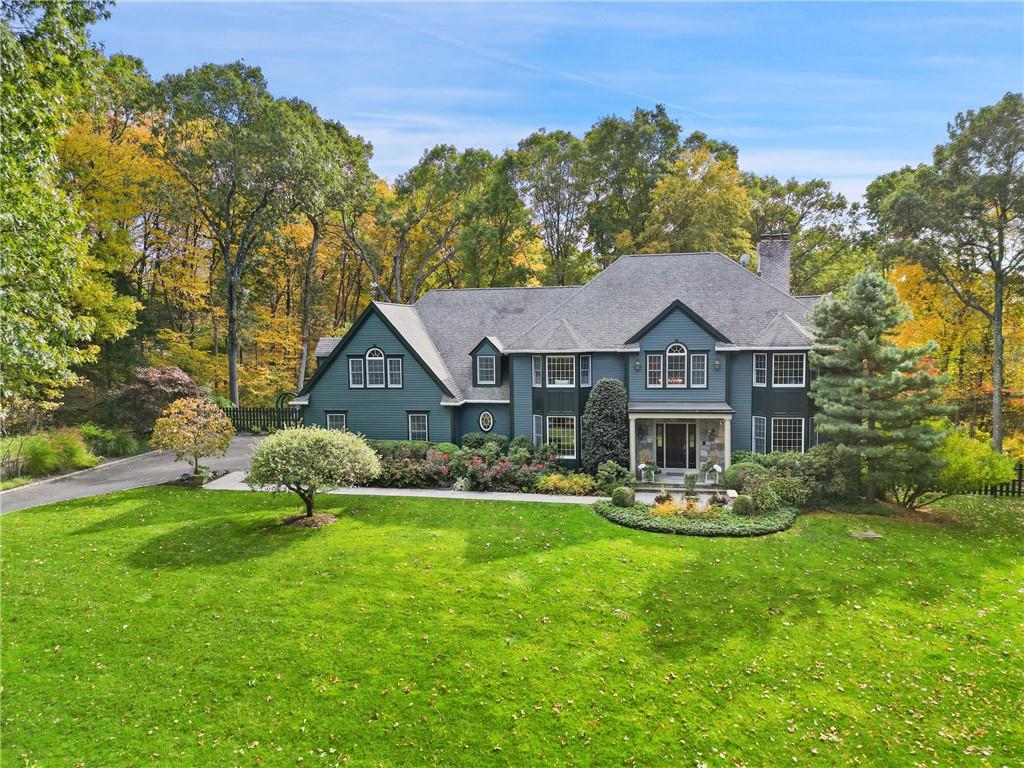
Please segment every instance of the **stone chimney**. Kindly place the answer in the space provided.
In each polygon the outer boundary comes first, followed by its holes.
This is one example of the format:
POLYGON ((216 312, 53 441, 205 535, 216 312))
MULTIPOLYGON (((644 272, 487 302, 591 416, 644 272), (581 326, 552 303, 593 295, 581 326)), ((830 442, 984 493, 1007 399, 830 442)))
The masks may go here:
POLYGON ((789 235, 785 233, 765 233, 761 237, 757 247, 758 255, 758 274, 772 285, 788 294, 790 290, 790 264, 791 246, 789 235))

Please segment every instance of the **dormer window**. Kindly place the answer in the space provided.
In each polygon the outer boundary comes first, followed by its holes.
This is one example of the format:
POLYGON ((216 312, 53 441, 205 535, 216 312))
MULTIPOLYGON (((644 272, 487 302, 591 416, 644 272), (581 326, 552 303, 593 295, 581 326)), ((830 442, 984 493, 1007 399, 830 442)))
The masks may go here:
POLYGON ((669 346, 666 351, 666 386, 670 388, 686 388, 687 373, 687 350, 682 344, 676 343, 669 346))
POLYGON ((476 358, 477 383, 480 385, 492 385, 496 384, 496 357, 493 355, 478 355, 476 358))

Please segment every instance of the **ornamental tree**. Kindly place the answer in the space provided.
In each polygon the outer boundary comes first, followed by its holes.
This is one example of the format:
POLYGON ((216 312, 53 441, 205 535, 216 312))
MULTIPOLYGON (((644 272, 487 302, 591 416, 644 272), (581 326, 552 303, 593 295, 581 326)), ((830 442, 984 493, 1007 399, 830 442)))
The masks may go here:
POLYGON ((593 474, 602 462, 613 461, 621 466, 629 467, 628 443, 629 439, 628 410, 628 396, 622 382, 612 379, 600 379, 594 386, 586 404, 582 418, 582 436, 583 444, 582 463, 585 470, 593 474))
POLYGON ((199 475, 199 459, 210 456, 224 455, 229 447, 235 432, 231 422, 219 406, 203 398, 182 398, 175 401, 164 410, 163 414, 155 423, 150 443, 153 448, 175 451, 176 460, 187 458, 193 463, 193 475, 199 475))
POLYGON ((116 402, 124 418, 140 434, 149 433, 154 427, 154 423, 170 404, 181 398, 198 398, 202 395, 197 384, 188 374, 176 366, 165 366, 161 367, 140 367, 135 370, 131 381, 116 394, 116 402))
POLYGON ((253 453, 251 469, 245 481, 254 489, 270 487, 275 492, 286 489, 295 493, 304 501, 306 517, 312 517, 314 510, 314 496, 318 492, 360 484, 376 477, 382 471, 379 458, 362 437, 345 431, 327 430, 316 427, 298 427, 281 430, 273 434, 260 444, 253 453))
POLYGON ((818 431, 832 440, 840 450, 857 456, 865 468, 865 494, 868 501, 874 501, 878 489, 897 486, 916 475, 936 471, 939 461, 931 454, 944 435, 931 419, 945 414, 949 408, 939 403, 941 378, 924 367, 925 356, 934 352, 934 344, 911 348, 897 347, 892 338, 895 328, 910 317, 892 286, 879 273, 868 271, 856 276, 836 297, 826 297, 816 304, 811 317, 817 336, 809 360, 818 373, 811 385, 811 395, 818 408, 815 424, 818 431))

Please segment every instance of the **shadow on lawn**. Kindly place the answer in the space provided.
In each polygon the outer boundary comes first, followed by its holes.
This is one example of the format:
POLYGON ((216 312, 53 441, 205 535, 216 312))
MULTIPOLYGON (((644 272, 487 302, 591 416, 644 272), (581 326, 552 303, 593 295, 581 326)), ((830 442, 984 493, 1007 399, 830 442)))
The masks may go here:
POLYGON ((126 558, 129 564, 138 568, 149 569, 201 567, 219 566, 268 556, 292 544, 302 542, 310 535, 310 531, 281 525, 279 519, 228 519, 222 518, 183 525, 172 531, 150 539, 126 558))
POLYGON ((646 592, 645 608, 649 619, 647 635, 653 651, 676 660, 743 647, 755 655, 779 632, 825 633, 827 623, 836 611, 850 611, 852 618, 877 619, 879 610, 887 611, 888 621, 898 621, 904 609, 916 615, 926 606, 937 604, 964 587, 963 575, 991 568, 1010 568, 1012 553, 1000 547, 980 547, 980 539, 948 529, 937 534, 934 526, 920 523, 917 531, 875 520, 874 527, 885 529, 883 541, 861 541, 850 536, 850 528, 871 527, 867 524, 850 526, 850 518, 801 517, 792 530, 771 538, 734 540, 665 577, 654 580, 646 592), (944 537, 938 544, 935 535, 944 537))
POLYGON ((462 500, 420 499, 409 497, 363 497, 331 496, 331 502, 322 505, 318 498, 318 508, 332 511, 341 520, 351 520, 368 525, 383 526, 414 527, 418 529, 456 531, 465 538, 464 557, 467 563, 486 563, 622 537, 631 533, 603 521, 588 505, 462 500))

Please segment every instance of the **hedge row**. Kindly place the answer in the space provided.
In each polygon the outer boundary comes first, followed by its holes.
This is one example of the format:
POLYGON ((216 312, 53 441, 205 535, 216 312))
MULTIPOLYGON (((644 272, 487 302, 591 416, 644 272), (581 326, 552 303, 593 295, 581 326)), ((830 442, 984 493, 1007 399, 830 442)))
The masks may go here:
POLYGON ((726 510, 716 519, 699 519, 682 516, 660 517, 650 514, 648 505, 639 503, 631 507, 618 507, 609 501, 599 501, 592 505, 598 514, 611 522, 630 528, 650 532, 712 537, 744 537, 759 536, 779 532, 791 527, 796 517, 796 510, 784 507, 769 513, 749 517, 736 515, 726 510))

